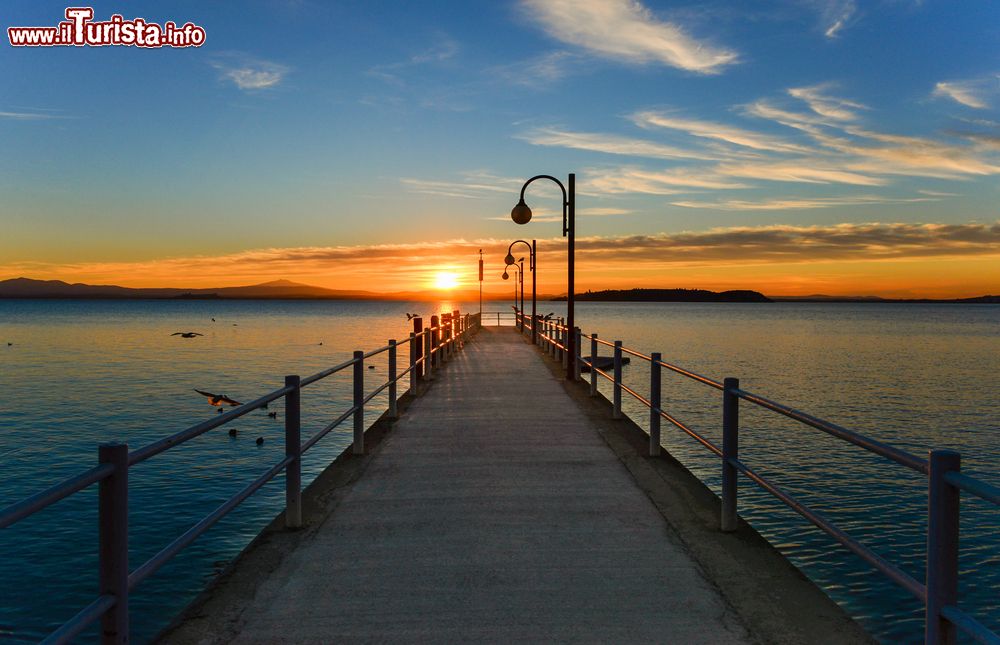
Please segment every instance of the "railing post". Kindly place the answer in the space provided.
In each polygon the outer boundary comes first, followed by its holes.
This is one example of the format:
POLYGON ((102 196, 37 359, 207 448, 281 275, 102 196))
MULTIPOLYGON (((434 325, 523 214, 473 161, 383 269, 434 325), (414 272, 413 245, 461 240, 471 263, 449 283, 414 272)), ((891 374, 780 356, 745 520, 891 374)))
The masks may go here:
POLYGON ((927 531, 925 641, 927 645, 951 645, 956 642, 956 627, 939 614, 944 607, 957 604, 960 503, 960 490, 947 482, 944 478, 948 472, 960 472, 961 458, 959 453, 951 450, 931 450, 929 456, 928 491, 928 526, 927 531))
POLYGON ((431 359, 428 365, 437 368, 441 366, 441 352, 437 351, 440 345, 440 320, 438 316, 432 314, 431 319, 431 351, 428 356, 431 359))
POLYGON ((122 645, 129 641, 128 544, 128 445, 121 443, 107 443, 99 446, 99 462, 113 465, 114 473, 99 482, 99 593, 113 595, 116 604, 101 617, 102 643, 122 645))
POLYGON ((300 395, 300 377, 296 375, 287 375, 285 379, 285 386, 295 388, 285 395, 285 455, 293 460, 285 467, 286 498, 285 521, 286 528, 298 528, 302 526, 301 496, 301 442, 300 438, 301 424, 300 395))
MULTIPOLYGON (((415 347, 415 351, 414 362, 416 366, 416 378, 419 379, 423 374, 424 370, 422 362, 424 341, 421 336, 418 343, 415 347)), ((413 334, 416 335, 420 334, 423 328, 423 322, 421 317, 418 316, 413 318, 413 334)), ((415 394, 415 390, 411 393, 415 394)))
POLYGON ((591 341, 590 377, 590 396, 597 396, 598 391, 597 384, 598 375, 596 371, 596 367, 598 352, 598 344, 597 340, 598 336, 595 332, 590 335, 591 341))
POLYGON ((618 419, 622 418, 621 406, 622 398, 622 391, 621 387, 622 381, 622 341, 614 340, 613 367, 614 384, 613 389, 613 418, 618 419))
POLYGON ((722 494, 721 517, 720 523, 722 531, 728 532, 736 531, 738 524, 737 506, 738 490, 738 471, 731 461, 738 459, 739 399, 735 392, 739 387, 739 379, 728 377, 724 379, 723 400, 722 494))
POLYGON ((354 352, 353 391, 354 410, 353 421, 353 454, 362 456, 365 452, 364 439, 364 352, 359 350, 354 352))
POLYGON ((409 368, 409 392, 411 396, 417 396, 418 392, 418 386, 417 353, 417 338, 415 333, 410 332, 409 337, 409 368))
MULTIPOLYGON (((574 327, 573 331, 574 339, 573 348, 574 346, 574 353, 578 353, 582 355, 582 342, 581 344, 582 334, 579 327, 574 327)), ((581 361, 579 356, 575 356, 573 364, 574 381, 581 381, 581 361)))
POLYGON ((432 335, 429 327, 425 328, 424 343, 424 366, 423 375, 426 380, 430 380, 432 377, 433 366, 432 365, 432 335))
POLYGON ((388 340, 388 363, 389 375, 388 396, 389 400, 388 405, 388 418, 393 419, 398 418, 397 403, 397 385, 396 381, 397 373, 397 343, 395 339, 388 340))
POLYGON ((662 357, 660 352, 652 352, 651 356, 650 369, 650 394, 649 399, 651 403, 649 423, 650 434, 649 439, 649 456, 654 457, 659 456, 661 448, 661 364, 662 357))
POLYGON ((562 323, 563 327, 561 331, 560 341, 562 348, 560 351, 560 355, 562 367, 565 368, 568 366, 569 358, 569 350, 568 352, 569 339, 571 331, 565 325, 565 319, 562 323))

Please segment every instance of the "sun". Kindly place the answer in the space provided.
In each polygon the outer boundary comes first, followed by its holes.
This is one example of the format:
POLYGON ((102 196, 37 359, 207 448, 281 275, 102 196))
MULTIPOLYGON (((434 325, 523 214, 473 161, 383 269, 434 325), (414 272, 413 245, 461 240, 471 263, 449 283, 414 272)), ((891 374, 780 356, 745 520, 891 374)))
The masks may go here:
POLYGON ((456 274, 452 272, 442 271, 436 273, 434 283, 435 288, 441 290, 450 290, 456 288, 458 285, 458 278, 456 274))

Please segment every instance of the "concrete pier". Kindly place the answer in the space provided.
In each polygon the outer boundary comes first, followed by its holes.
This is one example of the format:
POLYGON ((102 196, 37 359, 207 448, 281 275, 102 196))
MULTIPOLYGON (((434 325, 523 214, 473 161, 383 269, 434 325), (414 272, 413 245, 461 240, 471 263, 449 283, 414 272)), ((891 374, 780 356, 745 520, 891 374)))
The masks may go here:
POLYGON ((537 349, 509 328, 486 328, 444 369, 425 395, 405 401, 406 409, 366 457, 344 457, 307 492, 306 529, 289 533, 275 523, 161 638, 168 643, 252 643, 542 641, 712 643, 777 642, 865 642, 864 633, 744 524, 739 533, 725 536, 701 525, 684 506, 707 491, 677 491, 693 484, 656 468, 676 468, 668 458, 650 459, 629 453, 627 433, 617 437, 572 391, 577 385, 564 382, 537 349), (776 609, 782 593, 793 606, 776 609))

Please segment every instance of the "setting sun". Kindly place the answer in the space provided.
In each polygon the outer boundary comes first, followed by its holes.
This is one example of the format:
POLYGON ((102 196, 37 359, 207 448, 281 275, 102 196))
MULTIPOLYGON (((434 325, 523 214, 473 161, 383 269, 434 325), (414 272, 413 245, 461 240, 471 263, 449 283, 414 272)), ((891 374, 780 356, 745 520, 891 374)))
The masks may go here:
POLYGON ((452 272, 438 272, 435 277, 434 283, 435 289, 448 290, 456 288, 458 285, 458 278, 456 274, 452 272))

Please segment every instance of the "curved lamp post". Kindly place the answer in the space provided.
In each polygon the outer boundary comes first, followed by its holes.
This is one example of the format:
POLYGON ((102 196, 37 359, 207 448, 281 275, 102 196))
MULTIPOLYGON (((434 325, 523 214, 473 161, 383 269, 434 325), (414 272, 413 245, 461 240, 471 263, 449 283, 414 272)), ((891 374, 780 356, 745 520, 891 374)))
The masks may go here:
POLYGON ((568 245, 567 286, 567 325, 568 329, 567 340, 568 361, 566 374, 568 380, 574 380, 576 359, 575 318, 574 313, 575 297, 574 290, 575 256, 575 173, 569 173, 568 178, 568 189, 555 177, 548 175, 538 175, 527 180, 521 188, 519 201, 511 211, 512 220, 518 224, 527 224, 531 219, 532 215, 531 210, 524 201, 525 190, 534 181, 540 179, 547 179, 552 181, 560 187, 563 195, 563 236, 567 237, 568 245))
MULTIPOLYGON (((526 240, 519 239, 512 242, 509 246, 507 255, 504 262, 509 265, 514 263, 514 257, 511 251, 515 245, 520 243, 528 246, 529 252, 529 269, 532 275, 532 325, 531 340, 534 345, 536 341, 537 324, 535 320, 536 316, 536 287, 537 283, 536 266, 536 241, 532 240, 530 246, 526 240)), ((523 312, 523 295, 522 293, 522 314, 523 312)), ((522 324, 522 333, 523 331, 523 322, 522 324)))
MULTIPOLYGON (((508 269, 512 267, 519 272, 515 275, 514 288, 514 307, 523 315, 523 261, 523 257, 518 260, 507 265, 501 277, 505 280, 509 279, 508 269), (518 287, 519 283, 521 296, 520 301, 520 307, 518 310, 518 287)), ((520 328, 523 332, 523 318, 519 321, 515 321, 515 326, 520 328)))

